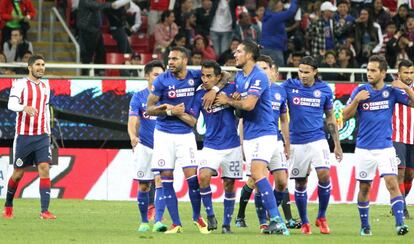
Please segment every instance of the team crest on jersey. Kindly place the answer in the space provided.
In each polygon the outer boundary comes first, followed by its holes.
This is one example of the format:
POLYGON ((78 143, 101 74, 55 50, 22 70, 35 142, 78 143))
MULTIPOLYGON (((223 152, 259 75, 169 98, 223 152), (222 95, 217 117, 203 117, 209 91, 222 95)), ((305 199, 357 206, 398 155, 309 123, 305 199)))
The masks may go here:
POLYGON ((274 95, 276 100, 281 100, 281 96, 280 93, 275 93, 275 95, 274 95))
POLYGON ((294 97, 293 99, 293 103, 296 105, 300 104, 300 98, 298 97, 294 97))
POLYGON ((176 98, 177 95, 175 90, 170 90, 172 91, 168 91, 168 97, 171 98, 176 98))
POLYGON ((362 107, 364 110, 369 110, 370 107, 368 103, 364 103, 363 102, 362 107))
POLYGON ((389 91, 385 90, 382 92, 383 99, 384 98, 388 98, 389 96, 389 91))
POLYGON ((194 86, 194 80, 193 79, 190 79, 189 78, 188 83, 190 86, 194 86))
POLYGON ((367 172, 363 171, 362 170, 359 174, 360 178, 366 178, 367 176, 367 172))
POLYGON ((161 166, 165 166, 165 160, 161 159, 158 161, 158 165, 161 166))
POLYGON ((21 158, 18 158, 16 161, 16 166, 19 167, 23 166, 23 162, 21 158))
POLYGON ((321 91, 319 90, 315 90, 313 93, 314 97, 319 98, 321 97, 321 91))

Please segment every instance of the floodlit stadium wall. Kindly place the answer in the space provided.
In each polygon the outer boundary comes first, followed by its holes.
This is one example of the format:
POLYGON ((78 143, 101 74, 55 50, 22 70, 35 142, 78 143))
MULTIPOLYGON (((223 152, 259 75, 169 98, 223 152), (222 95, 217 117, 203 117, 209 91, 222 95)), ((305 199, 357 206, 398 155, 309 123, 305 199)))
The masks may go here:
MULTIPOLYGON (((60 149, 59 164, 51 168, 50 173, 52 185, 51 197, 56 198, 98 200, 136 200, 138 183, 132 179, 137 172, 132 171, 132 151, 126 149, 122 150, 110 149, 60 149)), ((355 165, 354 154, 346 153, 342 162, 337 164, 332 153, 330 157, 332 165, 331 170, 331 181, 332 185, 331 202, 336 203, 355 203, 357 199, 358 184, 355 180, 355 165)), ((32 168, 23 178, 15 197, 28 198, 39 198, 39 179, 36 169, 32 168)), ((9 164, 9 148, 0 148, 0 198, 5 198, 8 178, 11 174, 13 166, 9 164)), ((373 182, 370 199, 371 203, 388 204, 390 199, 384 182, 379 178, 378 174, 373 182)), ((187 193, 188 189, 181 170, 176 170, 174 185, 179 201, 189 201, 187 193)), ((220 176, 212 179, 213 201, 223 202, 224 194, 220 176)), ((308 193, 310 201, 317 202, 317 178, 313 170, 308 183, 308 193)), ((239 200, 240 189, 243 185, 246 177, 242 181, 237 181, 236 186, 239 200)), ((294 187, 294 180, 289 180, 289 189, 292 195, 294 187)), ((413 193, 407 197, 407 203, 412 204, 414 200, 413 193)))

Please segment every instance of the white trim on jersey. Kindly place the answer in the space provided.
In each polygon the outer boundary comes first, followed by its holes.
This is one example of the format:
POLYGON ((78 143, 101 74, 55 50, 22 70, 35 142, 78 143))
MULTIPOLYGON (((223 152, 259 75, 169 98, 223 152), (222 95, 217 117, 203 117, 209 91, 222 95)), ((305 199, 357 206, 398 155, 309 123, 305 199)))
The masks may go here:
POLYGON ((392 125, 393 129, 392 140, 398 142, 406 144, 414 144, 414 108, 412 108, 402 104, 395 104, 394 112, 393 116, 392 125))

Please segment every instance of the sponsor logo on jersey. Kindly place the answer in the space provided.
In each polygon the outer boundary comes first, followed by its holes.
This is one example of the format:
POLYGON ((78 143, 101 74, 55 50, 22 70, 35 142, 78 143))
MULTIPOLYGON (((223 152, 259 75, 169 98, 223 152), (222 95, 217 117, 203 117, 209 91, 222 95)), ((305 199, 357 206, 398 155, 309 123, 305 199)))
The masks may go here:
POLYGON ((137 178, 143 178, 144 176, 144 172, 142 171, 138 171, 137 174, 137 178))
POLYGON ((374 102, 364 103, 362 105, 363 110, 368 110, 372 111, 379 110, 388 109, 390 108, 388 100, 384 100, 382 101, 378 101, 374 102))
POLYGON ((190 96, 194 96, 194 92, 195 88, 193 87, 189 88, 185 88, 174 90, 168 91, 168 97, 171 98, 185 97, 190 96))
POLYGON ((272 102, 272 109, 275 110, 280 110, 281 103, 280 102, 276 102, 272 101, 271 104, 272 102))
POLYGON ((363 171, 362 170, 359 174, 360 178, 366 178, 367 176, 367 172, 363 171))
POLYGON ((177 96, 177 94, 175 90, 170 90, 172 91, 168 91, 168 97, 171 98, 176 98, 177 96))
POLYGON ((295 176, 299 175, 300 172, 298 168, 293 168, 291 172, 292 175, 295 176))
POLYGON ((229 108, 229 105, 222 105, 218 106, 214 105, 210 108, 207 108, 206 111, 208 113, 215 113, 224 109, 229 108))
POLYGON ((320 107, 321 103, 321 99, 317 98, 310 98, 298 97, 294 97, 293 99, 293 103, 294 105, 298 105, 312 107, 320 107))
POLYGON ((292 89, 292 93, 299 93, 299 90, 297 89, 292 89))
POLYGON ((144 119, 155 120, 156 120, 157 117, 155 116, 151 116, 146 113, 146 111, 144 111, 142 112, 142 116, 144 119))

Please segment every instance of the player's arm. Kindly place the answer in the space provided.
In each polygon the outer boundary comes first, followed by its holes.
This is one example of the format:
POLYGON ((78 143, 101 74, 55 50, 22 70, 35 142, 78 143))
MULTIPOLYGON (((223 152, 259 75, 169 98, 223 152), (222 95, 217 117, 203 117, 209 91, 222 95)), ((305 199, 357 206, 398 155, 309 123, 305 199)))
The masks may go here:
POLYGON ((344 122, 355 116, 358 106, 361 100, 362 101, 368 99, 370 96, 369 92, 365 90, 362 90, 358 92, 358 93, 345 108, 343 111, 343 118, 344 122))
POLYGON ((22 104, 21 103, 21 95, 23 91, 23 86, 17 81, 15 81, 11 89, 8 102, 8 109, 15 112, 20 112, 24 111, 26 113, 30 116, 34 116, 39 112, 34 107, 30 106, 26 106, 22 104))
POLYGON ((334 144, 334 152, 337 160, 340 161, 342 160, 343 156, 343 154, 339 138, 339 134, 333 109, 329 109, 331 110, 325 110, 326 120, 328 132, 331 134, 334 144))
POLYGON ((148 115, 155 116, 171 116, 171 109, 173 106, 168 104, 164 104, 157 106, 156 104, 159 102, 160 98, 160 97, 155 95, 151 93, 148 97, 147 102, 147 108, 146 112, 148 115))
POLYGON ((217 93, 228 83, 231 77, 231 75, 229 72, 223 71, 222 70, 221 77, 221 78, 219 82, 203 96, 202 100, 203 102, 202 104, 205 109, 207 109, 211 107, 214 103, 216 98, 217 93))
POLYGON ((259 97, 258 97, 254 95, 249 95, 245 98, 247 99, 240 100, 236 100, 230 97, 223 93, 222 93, 218 95, 216 99, 216 103, 220 105, 227 105, 227 104, 239 110, 252 111, 255 107, 259 97))
POLYGON ((404 91, 409 97, 409 101, 410 99, 408 106, 413 107, 414 107, 414 91, 409 87, 401 81, 399 80, 395 80, 392 82, 392 86, 396 88, 398 88, 404 91))
POLYGON ((281 113, 280 116, 281 127, 281 131, 283 136, 284 144, 284 149, 287 160, 290 156, 290 144, 289 125, 289 121, 287 113, 281 113))
POLYGON ((139 116, 134 116, 130 115, 128 118, 128 133, 130 140, 132 148, 134 148, 139 142, 138 133, 140 125, 140 120, 139 116))
POLYGON ((171 108, 171 112, 172 116, 176 116, 177 117, 184 122, 190 126, 193 127, 196 125, 197 119, 193 116, 185 112, 185 107, 184 103, 181 103, 171 108))

